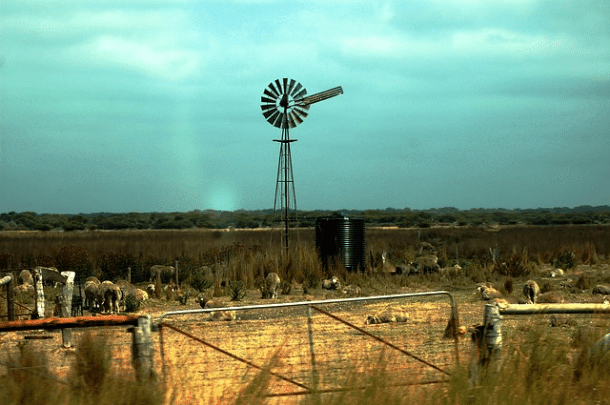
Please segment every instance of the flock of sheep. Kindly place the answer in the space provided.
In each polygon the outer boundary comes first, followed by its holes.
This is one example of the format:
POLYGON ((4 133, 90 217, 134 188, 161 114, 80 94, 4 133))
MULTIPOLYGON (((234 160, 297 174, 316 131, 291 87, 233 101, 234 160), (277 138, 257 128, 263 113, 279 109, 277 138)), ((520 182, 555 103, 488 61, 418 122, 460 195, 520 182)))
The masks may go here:
MULTIPOLYGON (((87 278, 84 284, 84 289, 85 297, 84 306, 91 311, 96 312, 114 314, 124 311, 126 300, 130 297, 137 301, 146 301, 149 297, 148 292, 141 289, 137 288, 132 284, 123 280, 119 280, 116 284, 108 280, 101 282, 94 276, 87 278)), ((150 284, 148 289, 154 292, 154 285, 150 284)))

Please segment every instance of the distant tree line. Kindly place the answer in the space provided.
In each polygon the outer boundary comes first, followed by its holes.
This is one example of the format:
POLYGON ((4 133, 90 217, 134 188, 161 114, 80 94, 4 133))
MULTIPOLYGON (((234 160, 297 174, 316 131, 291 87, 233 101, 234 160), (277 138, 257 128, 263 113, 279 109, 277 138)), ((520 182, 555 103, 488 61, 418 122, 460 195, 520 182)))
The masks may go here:
MULTIPOLYGON (((381 210, 299 211, 297 214, 299 227, 313 227, 317 218, 334 215, 356 218, 363 218, 368 226, 426 227, 448 225, 468 226, 517 225, 555 225, 610 224, 610 206, 583 206, 575 208, 525 209, 479 209, 461 210, 451 207, 423 210, 400 209, 388 208, 381 210)), ((70 215, 54 214, 39 214, 32 212, 10 212, 0 214, 0 230, 76 231, 93 230, 148 229, 189 229, 196 228, 215 229, 238 228, 264 228, 279 224, 280 214, 272 210, 238 211, 195 210, 184 213, 177 212, 171 213, 99 213, 70 215)))

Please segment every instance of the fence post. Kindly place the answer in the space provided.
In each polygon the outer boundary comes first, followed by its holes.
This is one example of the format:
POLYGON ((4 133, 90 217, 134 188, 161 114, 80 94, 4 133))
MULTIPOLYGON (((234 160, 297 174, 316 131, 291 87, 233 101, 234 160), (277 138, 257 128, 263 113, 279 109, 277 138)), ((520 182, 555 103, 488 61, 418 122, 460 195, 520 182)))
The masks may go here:
POLYGON ((480 373, 484 376, 488 375, 490 364, 492 367, 491 371, 496 371, 499 366, 498 360, 502 346, 502 337, 501 318, 498 305, 493 304, 486 304, 484 308, 484 320, 483 325, 476 327, 472 334, 473 356, 470 372, 470 386, 478 384, 480 380, 480 373))
POLYGON ((316 397, 318 404, 320 401, 319 393, 317 394, 319 382, 319 377, 316 364, 314 346, 312 325, 313 321, 312 315, 311 306, 307 305, 307 316, 308 332, 310 351, 311 356, 312 374, 312 384, 316 397))
POLYGON ((0 286, 6 285, 7 301, 7 317, 8 321, 15 321, 14 294, 14 275, 8 274, 0 279, 0 286))
POLYGON ((132 328, 132 360, 138 380, 144 381, 154 376, 153 363, 154 351, 151 328, 152 324, 150 315, 145 315, 138 318, 138 325, 132 328))
MULTIPOLYGON (((61 294, 62 292, 63 298, 61 308, 61 312, 60 316, 64 318, 71 317, 72 313, 72 300, 74 285, 75 272, 71 271, 65 271, 60 273, 67 278, 66 283, 62 285, 61 294)), ((72 330, 69 328, 65 329, 62 329, 62 334, 63 346, 67 348, 72 346, 72 330)))
POLYGON ((37 319, 43 319, 45 315, 45 301, 43 285, 42 278, 42 268, 37 266, 34 270, 35 286, 35 294, 36 308, 33 314, 37 319))

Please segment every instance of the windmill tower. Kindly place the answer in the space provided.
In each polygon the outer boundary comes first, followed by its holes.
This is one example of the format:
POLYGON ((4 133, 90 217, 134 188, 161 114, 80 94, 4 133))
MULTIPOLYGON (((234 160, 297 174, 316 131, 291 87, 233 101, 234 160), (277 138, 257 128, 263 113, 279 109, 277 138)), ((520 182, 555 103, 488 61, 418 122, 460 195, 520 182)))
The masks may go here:
POLYGON ((280 144, 280 148, 274 205, 274 212, 279 207, 284 230, 281 239, 282 247, 287 250, 289 245, 288 231, 290 222, 296 222, 296 198, 291 159, 290 144, 298 140, 289 138, 289 129, 297 126, 306 118, 311 104, 342 94, 343 90, 340 86, 308 96, 305 88, 299 83, 292 79, 283 78, 281 82, 278 78, 266 87, 261 98, 261 109, 266 120, 274 126, 281 129, 281 139, 273 139, 280 144))

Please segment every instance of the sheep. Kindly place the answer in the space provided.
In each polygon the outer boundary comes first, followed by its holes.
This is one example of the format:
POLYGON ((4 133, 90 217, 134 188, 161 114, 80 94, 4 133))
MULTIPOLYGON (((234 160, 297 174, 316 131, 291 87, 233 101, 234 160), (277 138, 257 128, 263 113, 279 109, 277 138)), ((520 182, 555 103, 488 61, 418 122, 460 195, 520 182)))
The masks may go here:
POLYGON ((20 285, 25 284, 33 285, 34 283, 33 277, 31 272, 29 270, 25 269, 19 273, 18 280, 20 285))
POLYGON ((448 277, 455 277, 460 275, 462 270, 461 266, 457 264, 454 265, 449 267, 441 268, 439 273, 443 276, 448 277))
POLYGON ((605 285, 599 284, 600 285, 596 285, 592 290, 592 294, 595 295, 610 295, 610 287, 609 287, 605 285))
MULTIPOLYGON (((212 311, 209 316, 205 320, 209 321, 222 320, 228 321, 235 320, 236 316, 235 311, 212 311)), ((222 302, 215 300, 211 300, 204 296, 196 297, 195 301, 204 309, 209 309, 222 308, 225 306, 222 302)))
POLYGON ((428 255, 424 256, 420 256, 408 264, 414 267, 417 273, 428 274, 437 273, 440 271, 440 267, 438 264, 438 257, 434 255, 428 255))
POLYGON ((540 294, 540 289, 537 283, 533 280, 528 280, 524 286, 523 287, 523 294, 525 295, 526 299, 529 304, 535 304, 537 300, 537 298, 540 294))
POLYGON ((323 280, 322 284, 322 288, 324 289, 331 290, 337 290, 341 288, 341 284, 339 280, 336 276, 333 276, 329 279, 323 280))
POLYGON ((139 301, 145 301, 149 299, 149 294, 145 291, 141 289, 137 288, 135 292, 136 298, 139 301))
POLYGON ((502 298, 502 294, 490 284, 489 283, 485 283, 478 286, 477 289, 479 291, 481 295, 481 299, 487 301, 492 300, 496 298, 502 298))
POLYGON ((405 322, 409 320, 409 316, 405 311, 400 311, 386 310, 386 311, 373 315, 368 315, 365 320, 365 324, 369 325, 370 324, 391 323, 396 322, 405 322))
POLYGON ((563 294, 557 291, 551 291, 538 295, 536 302, 539 303, 564 303, 565 301, 563 294))
POLYGON ((557 269, 552 269, 548 271, 547 275, 552 278, 559 277, 563 277, 565 273, 564 274, 564 270, 560 268, 555 268, 557 269))
POLYGON ((120 303, 123 298, 122 291, 119 286, 109 281, 104 281, 99 289, 103 298, 103 307, 106 313, 119 313, 119 307, 120 303))
POLYGON ((150 278, 149 282, 154 282, 159 278, 166 282, 168 282, 171 277, 175 275, 176 269, 172 266, 156 265, 152 265, 150 269, 150 278))
POLYGON ((271 271, 267 276, 261 285, 260 290, 262 294, 262 299, 272 299, 277 297, 277 289, 281 282, 280 278, 277 273, 271 271))
POLYGON ((151 283, 152 284, 148 284, 146 288, 146 291, 149 297, 151 298, 155 296, 155 285, 151 283))
POLYGON ((353 285, 348 285, 342 289, 342 293, 346 295, 351 297, 360 296, 361 294, 361 289, 359 286, 353 285))
POLYGON ((93 277, 95 280, 91 279, 87 279, 84 285, 85 297, 85 304, 84 302, 85 307, 91 310, 96 308, 100 308, 101 303, 98 299, 99 293, 99 289, 101 285, 100 281, 97 278, 93 277))

